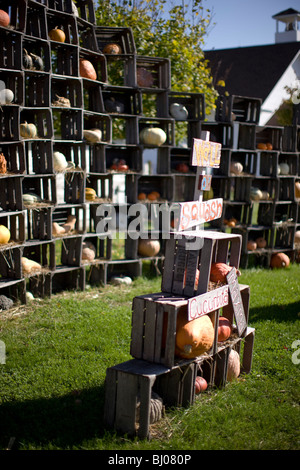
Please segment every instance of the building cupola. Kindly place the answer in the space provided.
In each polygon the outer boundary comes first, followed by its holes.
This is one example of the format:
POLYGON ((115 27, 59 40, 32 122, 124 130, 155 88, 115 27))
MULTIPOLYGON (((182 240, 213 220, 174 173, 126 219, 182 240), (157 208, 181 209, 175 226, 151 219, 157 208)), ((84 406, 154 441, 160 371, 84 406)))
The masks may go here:
POLYGON ((300 41, 300 28, 299 24, 300 20, 300 13, 292 8, 283 11, 272 16, 272 18, 276 20, 276 24, 275 43, 291 42, 295 42, 300 41))

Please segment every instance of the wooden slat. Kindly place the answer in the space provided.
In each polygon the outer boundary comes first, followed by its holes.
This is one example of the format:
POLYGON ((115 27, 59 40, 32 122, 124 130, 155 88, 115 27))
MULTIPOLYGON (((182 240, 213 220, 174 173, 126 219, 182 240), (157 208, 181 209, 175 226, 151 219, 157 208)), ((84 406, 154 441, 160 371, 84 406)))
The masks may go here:
POLYGON ((144 335, 145 337, 144 342, 143 355, 143 359, 148 361, 153 362, 155 354, 155 343, 156 321, 156 303, 146 300, 145 305, 145 331, 144 335))
POLYGON ((165 250, 165 255, 163 271, 161 288, 163 293, 164 292, 171 292, 172 288, 174 261, 176 246, 176 241, 174 237, 173 237, 166 241, 165 250))
POLYGON ((136 428, 136 414, 137 392, 137 377, 133 375, 118 371, 117 380, 116 406, 115 425, 116 429, 122 432, 127 433, 131 435, 135 434, 136 428))
POLYGON ((180 239, 182 240, 178 240, 178 244, 176 253, 175 257, 174 278, 173 276, 172 293, 175 294, 182 295, 183 292, 185 273, 187 254, 186 248, 185 246, 186 242, 185 238, 180 239))
POLYGON ((131 339, 130 352, 133 357, 138 358, 142 358, 143 350, 144 323, 144 313, 145 303, 144 299, 136 296, 133 300, 132 311, 132 320, 131 339))

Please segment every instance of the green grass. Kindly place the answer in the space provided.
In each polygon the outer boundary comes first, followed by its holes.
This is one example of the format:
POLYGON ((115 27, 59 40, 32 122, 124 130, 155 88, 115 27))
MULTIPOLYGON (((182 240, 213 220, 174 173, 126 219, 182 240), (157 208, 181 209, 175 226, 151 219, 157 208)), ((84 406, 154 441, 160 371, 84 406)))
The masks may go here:
POLYGON ((250 326, 256 328, 252 372, 220 390, 213 390, 201 395, 193 406, 168 410, 165 417, 155 425, 154 437, 150 440, 129 439, 103 426, 104 386, 106 368, 130 359, 131 304, 135 295, 160 291, 160 278, 142 278, 135 280, 132 286, 91 288, 84 292, 58 294, 44 300, 35 300, 31 304, 0 313, 0 339, 6 345, 6 364, 0 364, 0 449, 5 449, 11 437, 15 438, 13 448, 23 450, 87 449, 92 450, 234 450, 241 449, 295 450, 300 448, 299 422, 300 356, 293 347, 293 342, 300 339, 300 265, 293 265, 286 270, 274 271, 260 269, 244 270, 239 282, 250 285, 250 326))

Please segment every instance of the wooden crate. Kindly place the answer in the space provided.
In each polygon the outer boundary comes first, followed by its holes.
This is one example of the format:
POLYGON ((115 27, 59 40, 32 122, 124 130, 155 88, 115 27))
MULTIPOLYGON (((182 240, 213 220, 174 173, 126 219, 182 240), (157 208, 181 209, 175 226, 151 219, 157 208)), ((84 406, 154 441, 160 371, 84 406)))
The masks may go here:
POLYGON ((72 13, 72 1, 70 0, 47 0, 48 9, 52 10, 52 9, 58 12, 72 13))
POLYGON ((51 66, 52 74, 60 75, 70 77, 79 77, 79 65, 78 46, 53 42, 51 44, 51 66))
POLYGON ((97 77, 97 81, 104 83, 108 82, 107 81, 107 64, 106 57, 101 53, 90 50, 80 49, 79 56, 80 59, 84 59, 87 60, 92 63, 93 66, 96 72, 97 77))
POLYGON ((75 291, 85 291, 85 267, 77 267, 57 266, 56 269, 52 275, 52 292, 55 293, 68 290, 75 291))
POLYGON ((128 203, 147 202, 153 202, 147 199, 147 197, 153 190, 159 193, 160 197, 154 202, 159 204, 161 203, 174 201, 173 200, 174 195, 173 191, 174 185, 174 180, 172 176, 152 175, 126 175, 125 185, 126 183, 125 192, 128 203), (146 199, 141 201, 139 198, 139 194, 144 193, 146 194, 146 199))
POLYGON ((81 49, 85 49, 87 51, 100 52, 96 36, 94 27, 92 24, 88 24, 85 22, 81 21, 77 19, 78 39, 78 43, 81 49))
POLYGON ((261 99, 257 98, 252 98, 236 95, 224 96, 226 95, 219 95, 216 106, 216 115, 215 117, 216 121, 227 122, 231 122, 233 121, 254 123, 257 124, 259 120, 261 104, 261 99))
MULTIPOLYGON (((110 116, 104 114, 93 112, 88 111, 84 111, 83 118, 83 124, 85 130, 95 129, 100 129, 102 133, 101 141, 105 143, 110 143, 112 138, 112 125, 110 116)), ((94 143, 89 145, 95 145, 94 143)))
MULTIPOLYGON (((70 107, 75 108, 82 108, 84 104, 83 95, 83 88, 85 81, 83 78, 82 82, 79 78, 52 76, 51 81, 51 106, 58 106, 57 102, 59 96, 70 100, 70 107)), ((99 83, 95 85, 99 88, 99 83)))
POLYGON ((20 302, 23 304, 27 304, 26 293, 26 282, 24 279, 16 280, 11 279, 11 280, 0 279, 0 295, 4 295, 12 300, 17 303, 20 302))
POLYGON ((103 112, 110 113, 114 113, 124 115, 137 115, 142 114, 142 103, 141 94, 139 90, 134 88, 128 87, 124 87, 112 86, 104 85, 102 93, 105 111, 103 112))
POLYGON ((107 44, 118 44, 121 48, 121 53, 129 55, 136 55, 136 50, 135 43, 133 33, 131 28, 125 27, 113 27, 99 26, 95 26, 95 31, 100 51, 104 51, 103 50, 107 44))
MULTIPOLYGON (((289 176, 297 176, 299 173, 299 162, 298 153, 297 153, 280 152, 279 154, 278 165, 282 164, 280 163, 287 164, 289 168, 288 175, 289 176)), ((283 172, 279 172, 279 177, 281 173, 283 172)))
POLYGON ((76 1, 76 5, 78 12, 79 18, 85 21, 90 23, 95 24, 96 21, 94 8, 95 6, 93 0, 78 0, 76 1))
POLYGON ((0 141, 0 153, 2 153, 6 159, 7 163, 7 173, 2 176, 6 177, 8 173, 9 174, 16 175, 25 173, 26 169, 25 152, 25 147, 23 142, 15 142, 7 143, 3 142, 2 144, 0 141))
POLYGON ((124 173, 142 173, 143 169, 143 157, 141 147, 133 145, 129 147, 125 145, 116 145, 112 146, 105 146, 105 171, 110 173, 110 170, 113 174, 124 173), (128 167, 128 170, 115 170, 113 165, 118 163, 123 159, 128 167))
MULTIPOLYGON (((70 172, 71 173, 75 171, 80 172, 84 172, 86 169, 86 146, 84 143, 71 141, 70 142, 62 141, 63 142, 56 141, 53 146, 53 152, 57 151, 63 154, 70 165, 64 172, 66 173, 70 172)), ((51 157, 51 151, 50 154, 51 157)))
POLYGON ((0 70, 0 79, 4 84, 5 88, 10 89, 14 95, 13 104, 21 106, 24 106, 24 72, 16 70, 12 71, 10 70, 0 70))
POLYGON ((25 229, 26 211, 22 211, 10 212, 0 211, 0 224, 8 228, 10 232, 10 239, 8 243, 0 245, 1 249, 4 249, 15 246, 17 244, 23 244, 25 241, 25 229))
POLYGON ((14 246, 16 247, 11 247, 7 249, 0 250, 0 276, 1 282, 6 282, 11 280, 22 279, 21 257, 21 253, 20 246, 14 246))
POLYGON ((257 126, 256 129, 256 146, 260 143, 267 144, 265 143, 269 143, 272 145, 272 149, 275 150, 281 151, 282 149, 282 145, 283 127, 277 126, 257 126))
POLYGON ((20 112, 20 124, 25 123, 32 123, 36 125, 37 131, 37 135, 34 139, 30 138, 23 138, 24 140, 45 139, 51 139, 53 136, 53 123, 51 114, 50 109, 44 108, 30 107, 32 108, 23 108, 20 112))
MULTIPOLYGON (((167 146, 175 146, 175 135, 174 120, 166 118, 152 118, 138 117, 138 133, 140 134, 143 129, 150 127, 157 127, 162 129, 165 133, 167 138, 165 143, 160 147, 167 146)), ((150 145, 142 144, 145 147, 151 147, 150 145)))
POLYGON ((63 268, 70 267, 81 267, 82 251, 82 236, 78 235, 72 235, 61 239, 56 239, 54 243, 55 243, 56 254, 57 260, 57 267, 63 268))
POLYGON ((23 205, 22 196, 22 186, 23 176, 9 176, 5 178, 0 178, 0 206, 3 211, 19 211, 24 209, 23 205))
MULTIPOLYGON (((205 99, 204 94, 200 93, 190 93, 174 91, 168 91, 168 104, 167 109, 169 114, 170 107, 172 104, 177 103, 183 105, 187 109, 188 113, 188 120, 197 120, 203 121, 205 118, 205 99)), ((167 115, 171 116, 170 114, 167 115)))
POLYGON ((51 214, 52 210, 48 207, 44 208, 41 207, 33 209, 28 208, 27 210, 26 239, 29 240, 51 240, 52 236, 52 220, 51 214))
POLYGON ((276 151, 272 151, 268 150, 266 151, 259 151, 258 154, 258 167, 257 176, 277 177, 278 175, 278 163, 279 153, 276 151))
POLYGON ((30 292, 34 297, 42 298, 51 297, 52 291, 52 275, 50 272, 46 273, 44 272, 28 278, 26 280, 26 292, 30 292))
POLYGON ((52 67, 51 60, 50 48, 50 44, 47 40, 34 38, 29 36, 23 36, 22 41, 22 52, 21 59, 23 55, 24 48, 28 54, 32 53, 42 59, 43 64, 34 65, 29 68, 24 66, 26 65, 23 61, 23 67, 19 67, 25 70, 33 70, 37 72, 50 72, 52 67))
POLYGON ((296 178, 292 177, 283 176, 278 178, 278 189, 276 197, 277 202, 278 201, 296 201, 295 196, 295 179, 296 178))
POLYGON ((47 31, 46 10, 45 6, 40 3, 34 2, 27 2, 26 17, 26 28, 25 33, 27 36, 31 36, 37 38, 47 40, 48 38, 47 31))
MULTIPOLYGON (((58 11, 52 12, 49 9, 47 12, 47 32, 49 32, 57 27, 63 31, 65 35, 65 39, 64 44, 79 45, 79 38, 77 25, 75 17, 72 15, 66 15, 58 11)), ((51 45, 53 42, 47 34, 47 38, 50 42, 51 45)))
POLYGON ((138 121, 136 116, 128 115, 120 115, 110 114, 111 124, 112 129, 111 144, 117 145, 121 143, 124 145, 138 145, 139 138, 138 133, 138 121))
POLYGON ((22 256, 34 261, 35 261, 41 265, 40 270, 29 273, 22 271, 24 277, 28 278, 33 276, 37 276, 41 274, 48 274, 54 271, 56 266, 55 247, 55 243, 51 240, 37 241, 39 240, 27 240, 23 247, 22 256))
POLYGON ((32 141, 25 141, 26 157, 26 164, 27 174, 49 174, 53 173, 53 164, 52 149, 52 145, 50 140, 40 140, 39 139, 32 141))
POLYGON ((9 27, 10 27, 14 30, 21 32, 25 32, 26 20, 26 15, 28 8, 27 2, 23 0, 2 0, 1 3, 1 8, 9 13, 10 17, 10 23, 9 27))
POLYGON ((52 107, 53 128, 54 132, 54 140, 60 140, 83 141, 83 109, 71 109, 52 107))
POLYGON ((22 182, 22 194, 32 193, 40 197, 40 201, 33 204, 23 204, 30 208, 38 208, 48 206, 50 207, 56 205, 56 180, 54 175, 47 175, 42 174, 38 175, 29 175, 24 178, 22 182))
POLYGON ((171 87, 171 69, 170 60, 166 58, 154 57, 141 56, 137 55, 136 60, 137 86, 143 89, 164 89, 169 90, 171 87), (147 74, 147 80, 145 81, 138 77, 140 72, 147 74), (151 77, 151 82, 148 81, 148 77, 151 77))
POLYGON ((22 35, 19 31, 14 31, 3 28, 1 28, 0 33, 0 38, 1 50, 2 52, 0 56, 0 68, 3 69, 14 70, 18 70, 18 71, 22 69, 22 35))
POLYGON ((90 243, 92 248, 95 252, 95 258, 92 260, 87 260, 82 258, 82 264, 96 265, 103 262, 103 261, 111 259, 112 241, 110 237, 99 237, 92 234, 85 234, 83 238, 83 247, 87 246, 88 247, 90 243))
POLYGON ((19 111, 17 106, 8 106, 2 105, 0 111, 0 141, 3 142, 20 141, 19 128, 20 120, 19 111))
POLYGON ((50 107, 50 74, 26 71, 25 74, 25 106, 30 108, 33 107, 50 107))
POLYGON ((194 398, 194 383, 196 371, 196 366, 192 361, 188 361, 179 368, 172 369, 171 371, 166 367, 144 361, 133 359, 118 365, 108 368, 106 372, 105 391, 105 407, 104 420, 106 425, 131 436, 138 435, 139 438, 149 438, 151 434, 150 429, 151 424, 150 419, 151 395, 157 385, 163 404, 180 406, 192 403, 194 398), (137 406, 138 400, 140 404, 139 409, 139 413, 137 413, 137 406))

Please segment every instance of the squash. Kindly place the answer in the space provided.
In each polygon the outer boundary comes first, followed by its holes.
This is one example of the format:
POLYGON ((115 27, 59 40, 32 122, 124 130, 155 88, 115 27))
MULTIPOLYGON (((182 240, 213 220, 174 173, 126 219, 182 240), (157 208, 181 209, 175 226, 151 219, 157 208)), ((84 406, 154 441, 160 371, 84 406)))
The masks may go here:
POLYGON ((155 191, 153 191, 149 193, 148 196, 147 196, 150 201, 154 201, 158 200, 161 196, 159 192, 155 191))
POLYGON ((21 257, 21 263, 22 269, 25 274, 31 274, 40 270, 41 270, 41 264, 38 263, 25 257, 21 257))
POLYGON ((33 138, 37 137, 37 129, 34 123, 27 123, 25 120, 25 122, 20 124, 20 133, 21 137, 31 139, 35 139, 33 138))
POLYGON ((138 200, 143 201, 141 200, 146 200, 147 196, 146 193, 142 192, 138 194, 138 200))
POLYGON ((103 53, 106 54, 120 54, 122 53, 122 49, 121 46, 115 43, 111 43, 106 45, 105 46, 103 49, 103 53))
POLYGON ((139 239, 138 244, 138 254, 141 256, 151 257, 155 256, 159 253, 160 249, 160 242, 159 240, 145 239, 139 239))
POLYGON ((28 53, 26 49, 23 49, 23 65, 25 69, 31 69, 33 66, 33 62, 32 58, 28 53))
POLYGON ((273 150, 273 146, 272 143, 268 142, 266 144, 267 150, 273 150))
POLYGON ((230 321, 225 317, 219 317, 218 332, 218 342, 222 342, 228 339, 230 336, 232 332, 232 325, 230 321))
POLYGON ((2 89, 0 92, 0 105, 4 105, 11 104, 14 99, 14 94, 12 90, 8 89, 2 89))
POLYGON ((290 170, 289 165, 287 163, 283 162, 279 164, 279 170, 280 170, 279 174, 284 175, 288 175, 290 170))
POLYGON ((178 313, 177 317, 175 345, 176 355, 182 358, 190 359, 201 355, 210 350, 214 341, 214 327, 211 319, 207 314, 190 321, 187 320, 187 309, 181 309, 178 313))
POLYGON ((206 380, 201 376, 196 376, 195 381, 195 393, 198 394, 206 390, 208 385, 206 380))
POLYGON ((0 26, 4 27, 8 27, 10 23, 10 18, 9 14, 5 11, 4 10, 0 10, 0 26))
POLYGON ((267 246, 267 242, 265 238, 263 237, 258 237, 255 241, 257 245, 258 248, 265 248, 267 246))
POLYGON ((0 156, 0 172, 1 174, 5 174, 7 171, 7 161, 3 153, 1 153, 0 156))
POLYGON ((189 171, 189 166, 185 163, 182 162, 177 164, 175 169, 177 169, 175 170, 181 173, 188 173, 189 171))
POLYGON ((95 200, 96 196, 96 191, 92 188, 88 188, 88 186, 85 190, 85 199, 88 200, 95 200))
POLYGON ((300 230, 298 230, 295 232, 294 241, 295 247, 298 249, 300 249, 300 230))
POLYGON ((260 189, 255 187, 251 187, 250 190, 250 199, 255 200, 253 201, 258 201, 262 199, 263 198, 263 194, 261 190, 260 189))
POLYGON ((41 202, 41 198, 36 194, 32 193, 24 193, 22 197, 23 203, 28 205, 33 204, 40 202, 41 202))
POLYGON ((53 154, 53 162, 54 170, 58 172, 63 171, 68 167, 68 163, 66 159, 64 154, 60 152, 56 151, 53 154))
POLYGON ((160 128, 154 127, 147 127, 142 130, 139 135, 141 143, 142 143, 149 146, 158 147, 162 145, 166 142, 167 136, 164 130, 160 128))
POLYGON ((90 242, 87 241, 83 242, 82 253, 82 260, 86 260, 90 262, 94 260, 96 256, 96 249, 94 245, 90 242))
POLYGON ((99 129, 93 128, 95 129, 85 130, 83 131, 84 137, 88 142, 95 143, 101 142, 102 136, 102 131, 99 129))
POLYGON ((228 357, 227 374, 227 379, 229 382, 235 379, 237 379, 240 374, 240 357, 238 352, 232 349, 231 350, 228 357))
POLYGON ((92 80, 96 80, 97 78, 97 74, 95 69, 93 65, 89 60, 83 59, 81 58, 79 62, 79 68, 81 77, 86 78, 92 80))
POLYGON ((140 87, 152 87, 154 84, 154 78, 151 72, 149 72, 146 68, 142 67, 138 67, 137 70, 137 85, 140 87))
POLYGON ((0 225, 0 244, 7 244, 9 241, 11 236, 10 231, 6 226, 2 225, 0 225))
POLYGON ((57 27, 55 27, 55 28, 49 31, 48 35, 51 40, 56 41, 62 43, 64 43, 66 39, 66 36, 63 30, 62 30, 57 27))
POLYGON ((227 274, 231 271, 232 267, 224 263, 212 263, 211 268, 210 277, 210 281, 215 282, 227 283, 227 279, 226 278, 227 274))
POLYGON ((248 240, 247 245, 247 250, 249 251, 253 251, 257 249, 257 244, 256 242, 252 240, 248 240))
POLYGON ((281 253, 276 253, 272 255, 270 263, 271 268, 275 269, 284 268, 288 267, 290 263, 290 259, 285 253, 279 252, 281 253))
POLYGON ((264 143, 258 143, 257 145, 257 149, 262 150, 267 150, 267 145, 264 143))
POLYGON ((32 65, 33 69, 40 71, 43 71, 44 69, 44 64, 43 59, 39 56, 33 53, 30 53, 30 57, 32 58, 32 65))
POLYGON ((234 174, 235 175, 240 175, 243 171, 243 165, 239 162, 231 162, 230 167, 230 173, 234 174))
POLYGON ((295 198, 298 198, 296 199, 300 198, 300 182, 298 181, 296 181, 295 184, 295 198))
POLYGON ((186 120, 188 117, 188 111, 185 106, 179 103, 172 103, 170 106, 170 113, 172 117, 178 120, 186 120))

